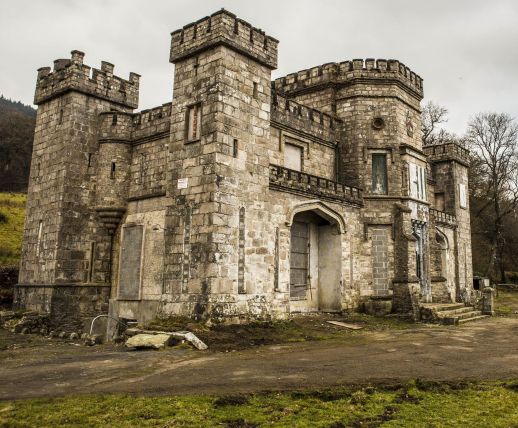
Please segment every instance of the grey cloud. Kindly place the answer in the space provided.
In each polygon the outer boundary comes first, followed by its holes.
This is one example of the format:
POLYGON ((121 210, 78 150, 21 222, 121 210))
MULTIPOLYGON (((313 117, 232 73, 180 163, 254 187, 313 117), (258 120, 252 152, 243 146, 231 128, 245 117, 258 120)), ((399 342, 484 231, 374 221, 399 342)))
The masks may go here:
POLYGON ((470 116, 485 110, 505 111, 518 118, 517 83, 518 2, 511 0, 480 1, 476 0, 440 0, 436 1, 414 0, 328 0, 319 2, 312 0, 253 0, 147 1, 126 0, 96 1, 59 0, 19 1, 0 0, 0 32, 3 42, 1 46, 0 93, 31 104, 37 67, 50 65, 54 59, 68 56, 71 49, 85 50, 88 65, 98 66, 103 59, 116 64, 116 73, 124 77, 131 71, 142 73, 141 108, 148 108, 171 100, 173 68, 168 62, 169 32, 224 7, 280 40, 279 69, 274 73, 274 77, 327 62, 366 57, 397 58, 425 79, 425 100, 433 100, 450 109, 450 119, 447 128, 462 133, 470 116))

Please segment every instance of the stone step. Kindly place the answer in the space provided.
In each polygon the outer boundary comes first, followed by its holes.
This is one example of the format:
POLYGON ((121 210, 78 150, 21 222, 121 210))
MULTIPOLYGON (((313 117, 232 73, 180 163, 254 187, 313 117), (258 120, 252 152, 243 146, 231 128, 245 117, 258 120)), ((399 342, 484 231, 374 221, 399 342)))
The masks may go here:
POLYGON ((441 324, 448 325, 456 325, 489 317, 488 315, 482 315, 480 311, 472 311, 470 312, 464 313, 457 316, 449 317, 441 317, 440 320, 441 324))
POLYGON ((460 319, 459 322, 458 320, 459 324, 462 324, 468 322, 474 321, 487 318, 490 316, 488 315, 479 315, 471 318, 460 319))
POLYGON ((433 305, 434 309, 438 312, 448 311, 453 310, 462 309, 466 306, 462 303, 452 303, 450 304, 441 304, 433 305))
POLYGON ((440 312, 461 309, 465 307, 466 306, 462 303, 424 303, 420 305, 423 308, 436 312, 440 312))
POLYGON ((478 316, 482 315, 481 311, 475 310, 472 308, 471 307, 472 310, 471 311, 462 313, 457 315, 457 319, 458 318, 460 322, 460 320, 473 318, 478 316))
POLYGON ((441 318, 446 317, 453 317, 464 314, 472 312, 476 310, 472 307, 468 307, 464 306, 464 307, 456 309, 439 311, 437 312, 437 316, 441 318))

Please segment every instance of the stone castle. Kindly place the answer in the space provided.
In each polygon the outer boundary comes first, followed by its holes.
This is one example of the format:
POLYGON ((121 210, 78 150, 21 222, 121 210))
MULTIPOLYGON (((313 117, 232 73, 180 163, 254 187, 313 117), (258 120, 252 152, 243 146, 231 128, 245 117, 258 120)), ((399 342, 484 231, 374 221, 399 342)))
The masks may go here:
POLYGON ((277 66, 277 40, 224 9, 171 33, 170 61, 175 65, 173 102, 138 113, 139 75, 131 72, 128 80, 114 76, 114 65, 103 61, 99 70, 83 64, 83 52, 73 51, 70 59, 55 60, 53 69, 39 68, 34 103, 38 105, 20 275, 16 295, 17 306, 51 313, 53 322, 79 328, 84 320, 100 314, 143 322, 158 315, 177 314, 211 319, 284 318, 295 312, 359 310, 384 310, 415 315, 423 302, 469 302, 473 293, 468 188, 468 151, 455 144, 422 147, 421 121, 422 79, 398 60, 368 59, 329 63, 271 80, 271 73, 277 66))

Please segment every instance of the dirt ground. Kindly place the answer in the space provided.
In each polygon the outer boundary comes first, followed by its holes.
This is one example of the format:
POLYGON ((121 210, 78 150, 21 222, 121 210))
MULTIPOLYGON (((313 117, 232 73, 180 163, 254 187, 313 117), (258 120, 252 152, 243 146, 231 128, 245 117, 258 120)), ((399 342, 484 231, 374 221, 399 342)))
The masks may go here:
POLYGON ((416 378, 440 381, 518 379, 518 316, 514 315, 495 317, 457 327, 418 325, 406 328, 367 329, 351 334, 336 335, 330 339, 260 346, 230 352, 198 351, 185 348, 171 348, 161 351, 130 351, 121 346, 107 345, 93 347, 30 335, 15 335, 0 329, 0 399, 15 399, 93 393, 184 394, 229 394, 275 390, 292 390, 352 384, 400 383, 416 378))

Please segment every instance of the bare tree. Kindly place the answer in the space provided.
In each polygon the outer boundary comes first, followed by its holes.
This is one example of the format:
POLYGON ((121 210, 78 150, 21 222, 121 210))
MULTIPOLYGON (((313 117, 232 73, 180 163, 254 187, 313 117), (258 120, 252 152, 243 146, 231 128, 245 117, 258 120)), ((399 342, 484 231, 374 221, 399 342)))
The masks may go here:
POLYGON ((443 129, 439 128, 439 124, 447 122, 448 110, 445 108, 431 101, 430 101, 422 107, 422 123, 423 145, 439 144, 445 141, 449 137, 449 133, 443 129))
POLYGON ((491 210, 492 243, 493 251, 489 268, 495 267, 500 280, 505 282, 505 273, 504 252, 505 246, 504 221, 510 214, 514 213, 518 205, 518 126, 510 115, 503 113, 480 113, 469 121, 466 141, 472 151, 479 181, 478 195, 484 195, 484 203, 478 207, 478 212, 471 215, 478 216, 487 210, 491 210))

